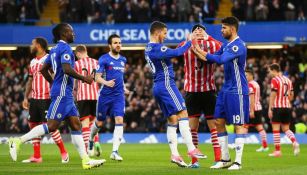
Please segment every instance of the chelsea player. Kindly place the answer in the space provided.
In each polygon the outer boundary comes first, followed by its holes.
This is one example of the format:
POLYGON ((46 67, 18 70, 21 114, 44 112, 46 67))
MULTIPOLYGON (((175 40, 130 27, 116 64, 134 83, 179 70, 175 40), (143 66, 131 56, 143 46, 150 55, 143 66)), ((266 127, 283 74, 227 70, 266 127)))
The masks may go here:
POLYGON ((162 44, 167 36, 167 27, 163 22, 156 21, 151 24, 150 29, 150 41, 147 45, 145 51, 145 58, 150 67, 153 74, 154 83, 153 88, 153 94, 161 109, 164 115, 168 119, 167 136, 168 141, 171 151, 171 162, 176 164, 181 167, 187 167, 187 165, 182 158, 178 152, 177 147, 177 126, 179 122, 179 129, 184 141, 188 148, 188 155, 195 158, 206 158, 193 144, 189 125, 188 116, 185 103, 183 98, 180 92, 176 86, 172 62, 171 61, 172 58, 177 57, 184 54, 191 46, 191 37, 189 36, 189 40, 183 46, 176 49, 171 49, 162 44))
POLYGON ((92 125, 91 130, 89 146, 90 152, 93 148, 93 139, 103 125, 103 123, 106 119, 106 117, 114 117, 115 121, 115 126, 113 134, 113 149, 110 158, 118 161, 122 161, 123 159, 118 152, 119 147, 123 138, 123 119, 125 111, 125 94, 129 93, 124 84, 124 73, 126 61, 126 58, 119 54, 122 46, 120 37, 116 34, 109 35, 108 42, 110 52, 101 56, 98 62, 97 72, 95 77, 95 81, 102 84, 99 94, 97 106, 96 122, 92 125))
POLYGON ((227 168, 230 170, 240 170, 244 144, 244 124, 248 123, 249 119, 249 98, 248 83, 245 75, 245 71, 247 51, 245 44, 239 37, 237 33, 239 22, 236 17, 227 17, 222 20, 222 29, 221 31, 223 36, 228 42, 223 44, 219 51, 214 54, 210 54, 200 49, 197 44, 193 49, 200 59, 210 62, 213 62, 224 65, 224 74, 225 78, 223 87, 219 93, 217 98, 214 116, 216 120, 218 135, 218 139, 221 146, 222 156, 220 161, 210 167, 214 169, 221 168, 227 168), (231 162, 228 149, 228 137, 225 126, 226 123, 235 125, 236 135, 235 144, 236 156, 235 160, 232 164, 231 162))
POLYGON ((72 142, 77 149, 82 160, 82 165, 84 169, 90 169, 102 165, 105 161, 104 159, 100 160, 96 160, 90 159, 86 151, 84 142, 81 133, 81 124, 78 116, 79 114, 74 103, 73 94, 73 86, 74 78, 78 79, 90 84, 94 79, 90 76, 83 76, 75 72, 74 68, 75 60, 73 52, 69 44, 73 42, 75 34, 74 35, 73 29, 69 24, 63 23, 55 26, 52 31, 56 45, 56 46, 52 48, 42 67, 41 72, 44 77, 51 85, 51 103, 47 115, 48 123, 34 127, 31 131, 19 138, 9 139, 10 154, 13 160, 17 161, 17 154, 21 144, 32 139, 55 131, 60 125, 61 121, 65 120, 69 122, 71 129, 71 134, 72 142), (53 80, 49 72, 50 67, 55 75, 53 80))

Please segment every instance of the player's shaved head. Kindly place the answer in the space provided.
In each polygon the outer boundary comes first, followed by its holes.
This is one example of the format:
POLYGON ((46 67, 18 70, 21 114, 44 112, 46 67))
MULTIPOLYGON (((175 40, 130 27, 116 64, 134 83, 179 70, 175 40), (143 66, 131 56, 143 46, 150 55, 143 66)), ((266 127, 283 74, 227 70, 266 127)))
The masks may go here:
POLYGON ((155 33, 156 31, 160 31, 164 29, 165 28, 167 28, 167 25, 164 23, 159 21, 155 21, 151 23, 150 28, 150 33, 151 35, 155 33))
POLYGON ((231 17, 227 17, 223 19, 222 19, 221 23, 228 26, 232 26, 235 27, 236 31, 238 31, 239 21, 236 17, 232 16, 231 17))
POLYGON ((64 40, 70 43, 73 42, 74 37, 72 36, 74 35, 73 32, 71 25, 67 23, 61 23, 57 25, 53 28, 52 32, 53 36, 54 37, 53 42, 56 43, 60 40, 64 40))

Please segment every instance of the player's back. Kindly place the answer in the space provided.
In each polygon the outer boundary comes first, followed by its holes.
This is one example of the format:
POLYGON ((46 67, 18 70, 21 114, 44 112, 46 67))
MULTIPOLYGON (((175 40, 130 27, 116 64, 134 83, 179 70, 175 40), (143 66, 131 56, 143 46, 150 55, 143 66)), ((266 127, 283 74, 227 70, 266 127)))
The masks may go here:
POLYGON ((254 80, 253 80, 248 83, 249 85, 250 90, 248 91, 252 94, 254 94, 255 110, 256 111, 258 111, 262 109, 262 107, 260 101, 260 87, 258 83, 254 80))
POLYGON ((224 72, 225 80, 222 90, 225 92, 235 94, 241 94, 248 95, 248 83, 245 74, 246 61, 247 51, 245 44, 238 36, 234 41, 227 43, 226 43, 220 48, 223 49, 223 54, 227 54, 227 56, 235 56, 235 58, 229 61, 224 64, 224 72))
POLYGON ((293 89, 292 83, 290 79, 285 76, 281 75, 274 77, 271 82, 271 88, 276 91, 277 95, 275 99, 273 107, 276 108, 291 108, 291 106, 289 98, 290 94, 293 89))
MULTIPOLYGON (((78 80, 78 86, 77 91, 78 89, 77 96, 77 101, 84 100, 97 100, 98 87, 98 83, 94 82, 91 83, 93 84, 88 84, 83 82, 80 80, 78 80)), ((80 59, 79 60, 75 62, 75 70, 80 74, 84 76, 88 76, 87 75, 92 73, 96 68, 98 64, 98 61, 92 58, 88 57, 80 59)))
POLYGON ((102 55, 99 59, 99 65, 97 69, 98 74, 99 73, 103 73, 104 78, 108 81, 114 79, 116 84, 112 87, 104 86, 101 87, 100 94, 111 94, 113 95, 124 94, 124 73, 126 61, 126 58, 120 55, 117 59, 112 57, 109 52, 106 54, 102 55))
POLYGON ((59 41, 56 46, 53 47, 50 51, 48 58, 46 59, 46 63, 50 64, 52 68, 55 75, 54 76, 54 80, 51 89, 51 95, 52 97, 59 96, 70 96, 72 97, 74 79, 70 76, 64 73, 62 66, 63 63, 70 64, 70 65, 73 69, 74 67, 75 60, 73 52, 71 48, 67 43, 63 41, 59 41))
POLYGON ((145 58, 149 65, 153 74, 154 83, 155 82, 161 82, 167 80, 174 80, 173 64, 172 63, 170 58, 167 54, 163 54, 167 51, 168 48, 162 44, 158 43, 148 43, 145 50, 145 58))

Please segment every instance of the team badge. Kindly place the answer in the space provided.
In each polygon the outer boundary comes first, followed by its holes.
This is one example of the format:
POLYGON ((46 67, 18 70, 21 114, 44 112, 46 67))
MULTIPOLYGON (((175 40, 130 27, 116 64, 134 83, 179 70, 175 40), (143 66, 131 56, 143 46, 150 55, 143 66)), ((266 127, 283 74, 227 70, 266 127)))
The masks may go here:
POLYGON ((166 46, 162 46, 161 49, 162 52, 164 52, 168 49, 167 48, 166 46))
POLYGON ((234 45, 232 48, 233 51, 236 52, 239 50, 238 46, 234 45))
POLYGON ((97 65, 97 70, 101 69, 100 68, 100 65, 97 65))
POLYGON ((98 113, 98 116, 102 116, 102 113, 98 113))
POLYGON ((61 113, 57 114, 57 118, 59 119, 63 116, 60 114, 61 113))
POLYGON ((67 61, 71 59, 70 55, 68 54, 64 54, 64 56, 63 56, 66 61, 67 59, 67 61))

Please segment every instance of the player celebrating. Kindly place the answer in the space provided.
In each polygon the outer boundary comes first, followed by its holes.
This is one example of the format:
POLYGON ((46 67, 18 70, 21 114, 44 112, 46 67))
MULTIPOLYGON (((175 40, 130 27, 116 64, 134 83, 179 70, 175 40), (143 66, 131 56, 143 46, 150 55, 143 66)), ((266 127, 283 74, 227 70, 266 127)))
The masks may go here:
POLYGON ((222 45, 219 51, 214 54, 211 54, 204 51, 197 45, 195 45, 194 51, 198 57, 203 60, 213 62, 224 65, 224 74, 225 78, 223 87, 219 93, 217 99, 214 116, 216 118, 216 122, 218 133, 218 137, 222 152, 221 161, 210 167, 214 169, 228 167, 229 170, 240 170, 244 144, 245 131, 243 125, 249 122, 249 108, 248 85, 244 72, 246 61, 246 54, 247 50, 244 42, 237 36, 239 22, 237 18, 233 17, 227 17, 222 20, 222 29, 221 31, 224 38, 228 40, 228 42, 222 45), (236 154, 235 162, 231 164, 228 147, 228 137, 225 126, 226 122, 230 124, 234 124, 236 132, 235 146, 236 154))
POLYGON ((269 74, 272 78, 271 83, 271 90, 268 115, 272 122, 272 126, 274 141, 275 149, 276 150, 272 153, 268 155, 274 157, 281 157, 280 142, 280 125, 283 132, 285 132, 287 136, 291 141, 293 146, 295 156, 299 154, 300 150, 299 145, 293 133, 289 128, 291 120, 291 106, 290 102, 293 98, 294 94, 293 93, 293 88, 291 80, 281 74, 279 65, 275 63, 270 65, 268 70, 269 74))
POLYGON ((267 136, 266 132, 263 127, 262 120, 261 122, 262 114, 262 107, 260 101, 260 87, 258 83, 254 80, 254 75, 252 71, 253 70, 247 69, 246 68, 245 73, 248 82, 249 90, 250 110, 249 116, 250 116, 249 124, 247 124, 245 125, 246 131, 247 134, 249 126, 255 126, 259 134, 261 139, 262 145, 259 149, 256 150, 256 152, 265 152, 269 150, 269 148, 267 142, 267 136))
MULTIPOLYGON (((95 118, 96 114, 96 107, 97 99, 98 85, 95 81, 91 84, 84 83, 80 80, 75 80, 76 84, 75 86, 77 91, 76 96, 77 104, 80 114, 80 118, 82 126, 82 133, 86 148, 87 150, 89 141, 90 129, 91 125, 95 118)), ((75 50, 75 54, 78 59, 75 64, 75 68, 76 72, 84 76, 88 75, 88 74, 96 71, 96 67, 98 63, 98 61, 89 57, 87 53, 86 45, 78 45, 75 50)), ((95 150, 96 156, 100 156, 101 152, 101 148, 99 142, 98 134, 94 137, 95 146, 95 150)), ((89 153, 90 157, 94 155, 94 148, 93 151, 89 153)))
POLYGON ((108 43, 110 50, 110 52, 101 56, 98 61, 99 63, 96 74, 95 79, 96 82, 102 84, 98 100, 97 109, 97 118, 91 129, 89 149, 91 151, 93 148, 93 140, 94 136, 98 133, 99 129, 103 126, 103 122, 105 121, 107 116, 114 117, 115 121, 115 126, 113 136, 113 148, 110 157, 113 160, 122 161, 123 159, 118 152, 119 147, 123 138, 123 119, 125 112, 125 93, 129 93, 124 84, 124 73, 126 61, 126 58, 120 55, 121 47, 122 46, 120 36, 113 34, 108 37, 108 43))
MULTIPOLYGON (((50 97, 50 89, 48 81, 44 78, 40 72, 39 72, 45 60, 49 56, 46 52, 48 45, 47 41, 43 37, 38 37, 34 39, 33 38, 31 48, 31 53, 37 56, 32 59, 30 64, 29 71, 29 78, 27 82, 26 87, 23 103, 23 108, 29 111, 29 116, 28 123, 31 130, 36 126, 47 122, 45 117, 51 102, 50 97), (28 99, 31 92, 31 98, 29 101, 28 99)), ((42 162, 42 158, 40 152, 40 147, 41 137, 37 137, 32 139, 34 154, 28 159, 21 161, 24 163, 38 163, 42 162)), ((50 133, 53 139, 59 148, 61 155, 62 159, 62 163, 69 163, 69 156, 65 148, 59 131, 55 130, 54 132, 50 133)))
POLYGON ((35 127, 28 133, 18 138, 14 138, 9 140, 10 155, 15 162, 17 159, 17 154, 22 143, 32 139, 55 131, 63 120, 67 120, 69 123, 72 131, 71 132, 72 142, 77 149, 82 160, 82 165, 84 169, 90 169, 102 165, 106 160, 93 160, 88 157, 83 139, 81 135, 81 124, 79 120, 77 108, 74 104, 73 95, 73 78, 79 79, 91 84, 94 79, 90 76, 84 76, 80 75, 73 69, 75 61, 71 47, 67 44, 74 42, 74 33, 72 28, 69 24, 63 23, 55 26, 52 31, 54 37, 54 41, 58 44, 52 48, 41 69, 41 72, 45 79, 52 85, 50 94, 51 96, 51 104, 48 111, 47 116, 48 119, 47 124, 42 124, 35 127), (51 66, 54 74, 55 72, 54 81, 48 71, 51 66))
POLYGON ((153 75, 154 80, 153 93, 164 115, 164 117, 168 117, 167 137, 171 151, 171 162, 176 164, 181 167, 187 167, 187 164, 184 162, 177 149, 177 126, 179 120, 179 129, 184 141, 188 148, 188 155, 195 158, 206 158, 193 144, 188 119, 188 115, 186 109, 184 100, 177 87, 176 86, 174 78, 173 66, 171 62, 171 58, 180 56, 190 48, 191 44, 190 40, 186 42, 183 46, 176 49, 171 49, 163 45, 167 32, 167 27, 163 22, 156 21, 151 24, 150 29, 150 41, 147 45, 145 51, 145 58, 147 62, 151 68, 153 75))
MULTIPOLYGON (((211 136, 211 141, 213 146, 215 158, 215 162, 218 162, 220 159, 221 152, 217 137, 217 133, 215 123, 213 116, 216 99, 215 92, 216 89, 214 79, 214 64, 209 64, 201 60, 197 59, 195 55, 191 49, 190 49, 184 53, 184 65, 185 77, 184 89, 186 92, 185 100, 189 117, 189 123, 191 128, 191 132, 193 140, 193 144, 198 148, 198 136, 199 118, 202 113, 205 114, 206 119, 210 130, 211 136)), ((196 38, 198 43, 203 50, 208 52, 213 53, 220 49, 221 43, 210 36, 206 33, 204 25, 199 24, 193 25, 192 32, 196 38)), ((190 167, 193 168, 198 168, 199 166, 197 159, 193 158, 190 167)), ((180 45, 184 44, 182 42, 180 45)))

